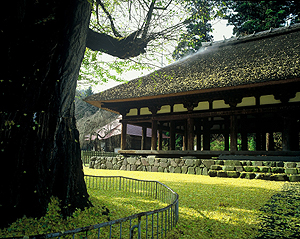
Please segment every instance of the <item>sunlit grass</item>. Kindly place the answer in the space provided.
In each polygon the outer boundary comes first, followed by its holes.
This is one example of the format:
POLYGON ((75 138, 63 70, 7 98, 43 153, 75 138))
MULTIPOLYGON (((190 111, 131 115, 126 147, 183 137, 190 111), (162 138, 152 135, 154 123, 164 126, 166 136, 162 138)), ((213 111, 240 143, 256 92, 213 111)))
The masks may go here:
MULTIPOLYGON (((151 180, 157 180, 167 185, 179 194, 179 221, 176 229, 171 232, 169 238, 254 238, 257 234, 259 221, 259 210, 273 195, 281 190, 283 182, 255 180, 209 177, 210 176, 179 174, 163 173, 155 173, 131 171, 103 170, 84 168, 85 175, 118 176, 124 176, 138 179, 151 180)), ((150 199, 146 199, 145 203, 142 207, 140 196, 133 204, 128 203, 126 195, 117 196, 117 200, 114 200, 114 195, 107 194, 103 196, 98 195, 99 200, 106 200, 107 203, 111 202, 115 209, 116 216, 125 216, 124 212, 118 215, 117 209, 124 207, 130 213, 141 210, 151 210, 151 205, 158 205, 155 203, 152 204, 150 199), (149 209, 146 201, 149 200, 149 209)), ((130 200, 136 200, 133 196, 130 200)))

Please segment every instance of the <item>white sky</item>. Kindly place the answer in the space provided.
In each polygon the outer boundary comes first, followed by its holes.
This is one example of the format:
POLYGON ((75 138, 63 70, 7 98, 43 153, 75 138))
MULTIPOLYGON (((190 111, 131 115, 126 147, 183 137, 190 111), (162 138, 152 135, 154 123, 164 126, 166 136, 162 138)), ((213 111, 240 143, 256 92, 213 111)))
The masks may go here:
MULTIPOLYGON (((214 41, 224 40, 224 37, 228 39, 232 36, 232 32, 233 26, 226 26, 228 20, 224 20, 220 19, 212 22, 213 30, 214 41)), ((103 83, 98 85, 99 86, 93 86, 93 92, 96 93, 100 92, 117 85, 121 83, 111 80, 110 79, 107 83, 103 83)), ((126 80, 131 80, 141 76, 141 72, 133 71, 123 74, 122 78, 126 80)), ((151 72, 143 70, 143 75, 149 74, 151 72)))

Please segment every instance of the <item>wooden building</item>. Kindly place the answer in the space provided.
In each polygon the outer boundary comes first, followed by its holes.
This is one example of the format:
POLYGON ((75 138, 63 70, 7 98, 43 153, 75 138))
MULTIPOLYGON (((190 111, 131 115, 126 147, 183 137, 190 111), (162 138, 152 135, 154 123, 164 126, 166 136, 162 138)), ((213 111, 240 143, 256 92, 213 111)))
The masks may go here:
POLYGON ((249 154, 247 143, 247 135, 256 134, 256 151, 251 154, 272 155, 299 155, 300 85, 300 24, 266 31, 246 36, 208 44, 199 52, 189 57, 172 64, 148 75, 88 97, 85 101, 97 107, 121 114, 123 116, 122 127, 121 153, 152 154, 171 154, 175 148, 175 134, 182 134, 184 139, 182 155, 202 154, 217 155, 221 152, 210 152, 210 134, 223 134, 225 138, 225 151, 229 154, 249 154), (142 126, 144 135, 147 127, 160 133, 152 135, 151 144, 151 151, 146 151, 142 136, 141 150, 133 151, 126 148, 126 128, 127 124, 142 126), (274 152, 272 132, 282 132, 282 152, 274 152), (170 133, 169 152, 160 151, 162 130, 170 133), (241 137, 241 151, 237 151, 237 134, 241 137), (266 135, 268 135, 268 147, 266 147, 266 135))

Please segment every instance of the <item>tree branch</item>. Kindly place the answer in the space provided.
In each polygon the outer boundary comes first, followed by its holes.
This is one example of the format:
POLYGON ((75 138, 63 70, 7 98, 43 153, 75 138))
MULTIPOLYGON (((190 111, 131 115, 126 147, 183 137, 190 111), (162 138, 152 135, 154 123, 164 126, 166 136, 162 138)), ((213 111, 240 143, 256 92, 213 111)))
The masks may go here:
POLYGON ((105 7, 101 0, 96 0, 96 3, 101 6, 102 9, 107 16, 110 22, 111 27, 113 32, 116 37, 122 37, 122 36, 116 29, 114 25, 114 22, 112 17, 105 7))
POLYGON ((106 34, 102 33, 98 33, 90 29, 89 28, 87 36, 87 41, 86 46, 92 50, 96 51, 100 51, 108 54, 114 56, 118 57, 122 59, 127 59, 131 57, 135 57, 141 54, 145 53, 145 49, 150 39, 136 38, 139 34, 140 30, 135 32, 124 38, 115 38, 106 34))

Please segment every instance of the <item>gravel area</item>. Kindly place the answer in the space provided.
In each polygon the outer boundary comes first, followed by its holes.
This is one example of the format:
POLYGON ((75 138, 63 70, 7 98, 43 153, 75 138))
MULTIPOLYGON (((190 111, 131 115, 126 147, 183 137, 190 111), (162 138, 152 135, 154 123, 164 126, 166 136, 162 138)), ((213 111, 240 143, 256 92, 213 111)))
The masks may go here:
POLYGON ((289 182, 289 183, 284 184, 283 188, 281 192, 272 196, 268 203, 266 204, 260 209, 261 213, 261 226, 259 230, 259 235, 255 238, 260 239, 280 239, 295 239, 300 238, 300 182, 294 183, 289 182))

